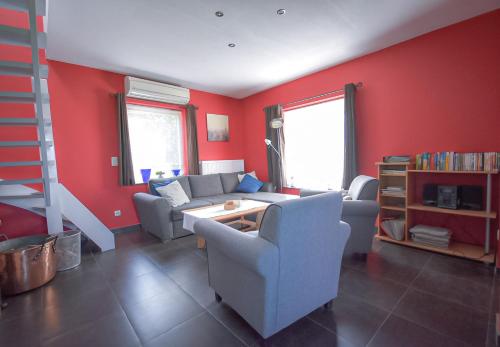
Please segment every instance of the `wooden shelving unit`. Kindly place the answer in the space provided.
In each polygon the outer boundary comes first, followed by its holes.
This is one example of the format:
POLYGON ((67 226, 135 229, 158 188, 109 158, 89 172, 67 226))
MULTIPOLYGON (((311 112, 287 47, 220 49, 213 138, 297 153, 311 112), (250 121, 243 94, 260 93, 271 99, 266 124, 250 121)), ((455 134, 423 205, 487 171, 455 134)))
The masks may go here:
POLYGON ((426 170, 415 170, 412 163, 385 163, 377 162, 380 185, 379 195, 380 209, 379 222, 387 218, 399 217, 405 219, 405 231, 404 239, 400 241, 387 236, 380 227, 376 237, 381 240, 415 248, 456 256, 488 263, 494 263, 495 259, 494 252, 490 252, 490 221, 497 218, 497 213, 491 210, 491 177, 499 171, 448 171, 426 170), (444 174, 455 175, 484 175, 487 181, 486 204, 486 209, 481 211, 469 210, 456 210, 424 205, 415 200, 415 180, 418 175, 442 175, 444 174), (485 233, 485 245, 481 246, 452 241, 448 248, 434 247, 417 243, 411 240, 409 230, 413 225, 413 214, 420 212, 447 214, 453 216, 462 216, 474 218, 482 218, 486 220, 485 233), (380 191, 387 186, 400 186, 405 188, 405 194, 397 196, 380 191), (402 172, 392 173, 383 172, 387 170, 399 170, 402 172))

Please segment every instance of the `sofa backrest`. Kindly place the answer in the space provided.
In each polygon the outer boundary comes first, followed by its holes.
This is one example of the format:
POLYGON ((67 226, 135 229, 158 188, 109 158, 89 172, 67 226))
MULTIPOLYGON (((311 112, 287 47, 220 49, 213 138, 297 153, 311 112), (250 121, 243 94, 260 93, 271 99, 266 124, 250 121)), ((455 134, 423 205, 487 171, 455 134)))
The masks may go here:
POLYGON ((378 180, 373 177, 364 175, 358 175, 352 182, 349 188, 348 196, 351 196, 352 200, 376 200, 378 188, 379 183, 378 180))
POLYGON ((175 180, 179 182, 186 194, 190 199, 193 197, 192 194, 190 187, 190 182, 189 184, 188 176, 179 176, 175 177, 163 178, 158 178, 150 179, 148 183, 149 192, 151 193, 153 191, 151 186, 155 183, 162 183, 168 181, 173 181, 175 180))
POLYGON ((232 173, 221 173, 220 176, 223 187, 224 193, 226 194, 230 193, 235 192, 238 185, 239 185, 238 174, 243 174, 243 172, 234 172, 232 173))
POLYGON ((210 174, 206 175, 190 175, 186 177, 188 177, 192 195, 193 199, 194 198, 219 195, 224 194, 224 192, 220 174, 210 174))

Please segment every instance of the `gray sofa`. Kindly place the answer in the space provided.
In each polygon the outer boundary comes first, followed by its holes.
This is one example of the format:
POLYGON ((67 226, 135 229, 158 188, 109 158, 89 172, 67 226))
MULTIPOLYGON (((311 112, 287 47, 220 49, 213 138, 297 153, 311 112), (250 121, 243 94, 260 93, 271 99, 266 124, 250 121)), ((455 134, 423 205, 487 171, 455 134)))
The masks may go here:
POLYGON ((154 179, 150 180, 148 186, 151 193, 153 183, 160 183, 169 180, 178 180, 191 202, 177 207, 173 207, 168 203, 167 199, 147 193, 136 193, 133 198, 139 217, 142 229, 158 237, 163 241, 167 241, 172 239, 191 234, 191 232, 183 229, 183 210, 219 204, 232 199, 249 199, 273 203, 289 199, 293 196, 275 193, 272 184, 266 182, 258 193, 244 193, 236 192, 236 188, 239 183, 237 175, 242 172, 237 172, 233 173, 228 173, 204 175, 194 175, 184 176, 162 179, 154 179))
MULTIPOLYGON (((344 255, 357 254, 361 254, 365 255, 371 251, 373 238, 376 230, 375 226, 375 222, 379 212, 379 203, 376 201, 379 183, 378 180, 370 176, 360 175, 355 178, 351 184, 349 190, 346 194, 352 200, 344 200, 343 204, 341 220, 347 223, 351 226, 351 236, 346 246, 344 255)), ((302 190, 300 194, 303 197, 324 193, 325 191, 302 190)))
POLYGON ((237 312, 263 337, 267 338, 323 305, 327 305, 337 296, 342 257, 350 232, 349 224, 340 221, 342 205, 341 196, 339 191, 315 196, 272 204, 267 208, 259 231, 243 233, 217 222, 210 220, 200 220, 194 225, 195 232, 205 238, 207 243, 209 274, 209 284, 215 290, 217 301, 223 300, 237 312))

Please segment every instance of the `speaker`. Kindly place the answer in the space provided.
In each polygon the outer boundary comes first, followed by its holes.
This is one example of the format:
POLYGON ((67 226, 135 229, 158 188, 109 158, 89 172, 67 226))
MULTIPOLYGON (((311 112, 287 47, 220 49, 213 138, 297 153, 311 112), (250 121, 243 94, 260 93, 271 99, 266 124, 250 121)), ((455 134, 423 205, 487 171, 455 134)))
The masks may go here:
POLYGON ((454 209, 458 209, 460 204, 459 194, 459 190, 458 186, 443 186, 439 185, 438 188, 438 202, 437 206, 441 208, 454 209))
POLYGON ((427 206, 437 206, 438 186, 434 184, 425 184, 423 187, 423 204, 427 206))
POLYGON ((483 190, 481 186, 472 186, 466 185, 460 187, 461 193, 461 202, 460 206, 462 209, 477 210, 483 210, 483 190))

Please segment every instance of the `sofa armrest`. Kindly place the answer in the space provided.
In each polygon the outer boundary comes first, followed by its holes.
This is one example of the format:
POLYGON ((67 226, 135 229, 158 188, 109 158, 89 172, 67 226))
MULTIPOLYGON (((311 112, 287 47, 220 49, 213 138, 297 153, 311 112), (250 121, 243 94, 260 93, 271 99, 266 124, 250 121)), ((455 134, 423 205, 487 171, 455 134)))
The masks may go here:
POLYGON ((300 197, 305 197, 312 196, 320 194, 326 193, 329 191, 319 190, 301 189, 300 192, 300 197))
POLYGON ((194 228, 195 233, 206 240, 209 253, 213 251, 212 247, 234 261, 246 268, 264 277, 267 277, 273 274, 277 274, 279 261, 279 255, 278 248, 270 242, 260 237, 246 234, 242 232, 218 222, 208 219, 201 219, 195 223, 194 228))
POLYGON ((376 216, 379 212, 379 205, 377 201, 369 200, 344 200, 342 206, 342 217, 349 216, 376 216))
POLYGON ((172 207, 167 199, 147 193, 136 193, 133 198, 139 217, 143 229, 156 235, 164 241, 171 238, 173 230, 171 220, 171 215, 172 207))
POLYGON ((264 192, 275 192, 275 188, 273 184, 270 182, 263 182, 263 186, 259 189, 259 191, 264 192))

